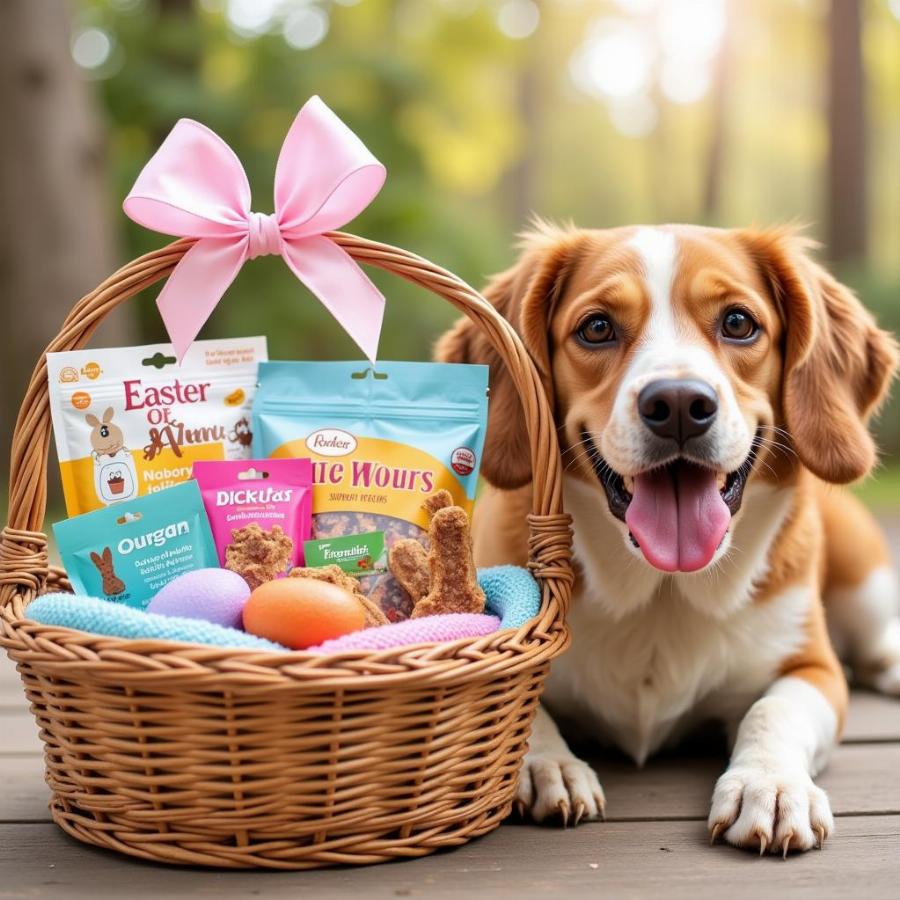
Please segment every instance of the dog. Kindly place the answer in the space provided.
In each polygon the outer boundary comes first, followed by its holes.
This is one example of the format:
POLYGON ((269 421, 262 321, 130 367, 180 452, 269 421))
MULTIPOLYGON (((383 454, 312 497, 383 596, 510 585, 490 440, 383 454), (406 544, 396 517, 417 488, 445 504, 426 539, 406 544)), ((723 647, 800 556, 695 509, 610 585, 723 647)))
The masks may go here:
MULTIPOLYGON (((812 258, 812 243, 792 228, 725 230, 684 225, 586 230, 541 225, 524 237, 520 261, 490 282, 484 294, 519 332, 552 402, 564 460, 564 503, 573 520, 575 581, 569 618, 572 646, 552 665, 517 789, 517 807, 537 821, 573 822, 603 816, 604 794, 595 772, 572 753, 559 730, 618 746, 638 763, 708 719, 723 722, 733 746, 728 767, 714 786, 708 822, 712 840, 780 854, 821 846, 835 827, 827 796, 813 781, 841 732, 849 697, 839 651, 861 683, 900 696, 900 626, 897 581, 884 538, 871 516, 842 486, 868 475, 877 459, 867 424, 884 399, 898 362, 897 345, 850 292, 812 258)), ((475 515, 474 538, 477 564, 526 563, 531 471, 525 421, 512 381, 486 337, 466 318, 439 339, 435 356, 442 361, 490 365, 491 408, 483 465, 487 485, 475 515)))

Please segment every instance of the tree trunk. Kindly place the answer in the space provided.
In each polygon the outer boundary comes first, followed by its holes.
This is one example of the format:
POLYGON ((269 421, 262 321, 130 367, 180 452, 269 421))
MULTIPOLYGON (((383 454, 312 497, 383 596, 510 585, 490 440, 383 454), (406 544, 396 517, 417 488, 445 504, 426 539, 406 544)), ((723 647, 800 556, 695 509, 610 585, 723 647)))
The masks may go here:
POLYGON ((861 0, 832 0, 828 24, 830 52, 828 72, 829 96, 828 219, 828 248, 830 260, 839 263, 863 260, 867 247, 866 158, 865 123, 865 91, 861 41, 861 0))
MULTIPOLYGON (((0 222, 4 231, 0 247, 0 332, 5 346, 0 376, 0 464, 6 470, 11 432, 24 388, 39 354, 56 333, 72 304, 113 270, 116 256, 105 173, 104 141, 88 85, 72 59, 69 6, 56 0, 4 0, 0 5, 0 107, 5 117, 0 137, 0 222)), ((103 341, 122 344, 129 332, 127 318, 120 313, 104 328, 103 341)))

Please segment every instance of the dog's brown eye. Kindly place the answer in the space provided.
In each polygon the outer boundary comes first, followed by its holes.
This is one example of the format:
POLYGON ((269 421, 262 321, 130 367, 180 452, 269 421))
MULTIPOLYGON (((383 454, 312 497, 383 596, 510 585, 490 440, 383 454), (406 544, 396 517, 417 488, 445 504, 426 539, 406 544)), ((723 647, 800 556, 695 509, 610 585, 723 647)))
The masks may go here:
POLYGON ((722 330, 723 336, 731 340, 740 341, 748 341, 755 337, 759 330, 759 326, 750 314, 742 309, 734 308, 727 311, 722 321, 722 330))
POLYGON ((610 342, 615 339, 615 330, 610 319, 600 315, 594 315, 582 322, 577 331, 577 335, 581 342, 588 345, 596 345, 610 342))

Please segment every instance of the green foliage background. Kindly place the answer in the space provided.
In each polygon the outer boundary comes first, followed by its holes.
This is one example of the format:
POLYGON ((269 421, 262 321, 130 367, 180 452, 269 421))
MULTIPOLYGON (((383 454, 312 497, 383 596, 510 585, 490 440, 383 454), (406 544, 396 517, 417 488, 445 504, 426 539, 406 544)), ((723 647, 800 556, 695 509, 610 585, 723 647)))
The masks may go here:
MULTIPOLYGON (((824 0, 758 0, 731 3, 730 80, 722 114, 723 164, 717 208, 704 209, 703 192, 717 112, 711 96, 686 106, 659 100, 660 123, 647 137, 629 138, 614 129, 603 101, 579 92, 570 78, 569 61, 598 17, 622 14, 622 4, 607 0, 544 0, 539 28, 527 40, 510 40, 497 28, 497 0, 363 0, 354 4, 317 0, 330 17, 327 37, 311 50, 295 50, 284 40, 277 15, 267 33, 242 37, 229 27, 224 1, 86 0, 76 5, 76 28, 99 26, 113 38, 113 51, 94 79, 109 126, 111 197, 123 198, 135 176, 178 117, 195 117, 212 127, 235 149, 247 169, 258 211, 270 211, 272 172, 280 143, 299 106, 314 92, 321 95, 389 167, 388 182, 376 202, 351 227, 353 231, 417 251, 477 285, 513 260, 514 234, 524 226, 527 210, 587 226, 682 220, 729 226, 795 220, 809 223, 812 235, 822 236, 827 144, 825 78, 827 55, 824 0)), ((900 327, 900 24, 886 0, 866 0, 864 42, 871 234, 868 257, 840 272, 889 327, 900 327)), ((357 355, 350 341, 276 259, 261 259, 245 267, 203 334, 268 333, 272 357, 321 358, 357 355)), ((417 289, 376 272, 373 276, 390 299, 380 354, 385 358, 427 358, 433 340, 454 317, 452 310, 417 289)), ((117 208, 123 259, 160 245, 162 238, 131 224, 117 208)), ((138 304, 142 339, 163 339, 154 304, 147 299, 138 304)), ((882 438, 891 451, 900 452, 900 418, 894 405, 881 421, 882 438)))

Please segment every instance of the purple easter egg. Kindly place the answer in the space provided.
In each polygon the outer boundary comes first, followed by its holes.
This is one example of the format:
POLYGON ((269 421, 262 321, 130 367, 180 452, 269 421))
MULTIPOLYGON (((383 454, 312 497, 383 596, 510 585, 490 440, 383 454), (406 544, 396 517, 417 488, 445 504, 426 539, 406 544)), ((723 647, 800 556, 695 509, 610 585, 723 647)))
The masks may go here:
POLYGON ((241 629, 242 609, 250 594, 250 588, 244 579, 236 573, 227 569, 207 568, 185 573, 177 577, 163 587, 150 602, 147 608, 148 612, 164 615, 185 617, 205 620, 222 626, 241 629))

